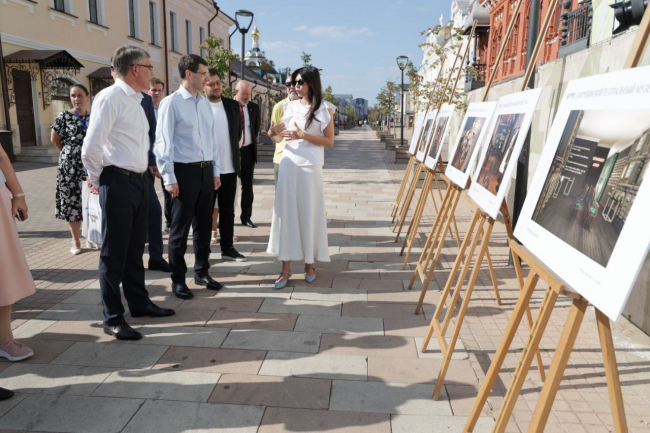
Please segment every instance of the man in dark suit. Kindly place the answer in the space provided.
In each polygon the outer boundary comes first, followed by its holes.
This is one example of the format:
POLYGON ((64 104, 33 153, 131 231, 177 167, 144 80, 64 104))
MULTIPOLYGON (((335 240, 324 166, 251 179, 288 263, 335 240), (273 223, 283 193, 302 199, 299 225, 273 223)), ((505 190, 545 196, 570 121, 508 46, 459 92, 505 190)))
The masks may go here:
POLYGON ((260 109, 258 105, 250 101, 252 93, 251 84, 246 81, 239 81, 235 90, 236 95, 235 98, 239 105, 242 134, 240 154, 241 158, 241 181, 242 185, 241 206, 241 212, 240 219, 242 224, 254 228, 257 226, 251 221, 252 213, 252 209, 254 197, 253 190, 254 167, 257 162, 257 145, 261 122, 260 109))
POLYGON ((210 79, 203 88, 203 92, 210 102, 213 115, 219 156, 219 168, 221 180, 221 187, 215 191, 214 197, 218 204, 218 208, 213 211, 213 228, 215 223, 215 219, 219 216, 220 247, 221 246, 222 259, 243 262, 247 259, 233 247, 234 223, 234 211, 237 183, 237 177, 241 175, 239 144, 242 132, 239 104, 234 100, 222 96, 223 84, 217 70, 209 68, 210 79))
POLYGON ((162 178, 157 167, 153 148, 155 141, 156 128, 157 124, 155 110, 152 97, 143 91, 141 104, 147 117, 149 128, 148 136, 150 143, 148 155, 148 168, 150 180, 149 189, 148 230, 149 256, 148 269, 166 272, 171 272, 169 264, 163 257, 162 218, 162 209, 155 188, 155 178, 162 178))

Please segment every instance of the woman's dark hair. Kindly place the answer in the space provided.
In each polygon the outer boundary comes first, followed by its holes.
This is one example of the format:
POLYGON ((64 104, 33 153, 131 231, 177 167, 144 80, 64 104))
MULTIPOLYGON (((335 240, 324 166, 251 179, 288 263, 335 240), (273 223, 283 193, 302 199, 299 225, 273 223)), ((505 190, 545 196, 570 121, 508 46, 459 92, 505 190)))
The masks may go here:
POLYGON ((318 69, 312 66, 308 65, 297 70, 292 73, 292 81, 295 81, 296 75, 300 75, 302 80, 308 85, 308 97, 311 102, 311 106, 307 117, 306 128, 310 126, 312 121, 315 119, 315 113, 322 103, 322 86, 318 69))
POLYGON ((70 90, 72 90, 74 88, 80 88, 84 92, 86 96, 89 96, 89 92, 87 88, 84 85, 80 84, 72 84, 74 85, 70 86, 70 90))

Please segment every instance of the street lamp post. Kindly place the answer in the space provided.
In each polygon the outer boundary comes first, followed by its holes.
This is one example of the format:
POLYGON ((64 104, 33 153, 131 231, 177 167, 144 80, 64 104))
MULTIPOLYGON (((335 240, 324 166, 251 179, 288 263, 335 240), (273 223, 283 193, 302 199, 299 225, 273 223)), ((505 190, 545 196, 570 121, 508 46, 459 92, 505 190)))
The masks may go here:
POLYGON ((242 35, 242 41, 241 66, 241 73, 240 80, 244 81, 244 68, 245 46, 245 35, 248 31, 253 21, 254 14, 247 10, 237 10, 235 14, 236 21, 237 27, 242 35), (250 18, 248 24, 245 24, 245 18, 250 18), (240 19, 242 20, 240 23, 240 19))
POLYGON ((403 128, 404 130, 404 94, 403 90, 404 86, 404 71, 406 67, 409 60, 407 56, 402 56, 397 57, 396 61, 398 66, 401 71, 401 83, 400 92, 401 98, 400 105, 401 109, 400 126, 401 131, 400 134, 400 146, 404 146, 403 128))

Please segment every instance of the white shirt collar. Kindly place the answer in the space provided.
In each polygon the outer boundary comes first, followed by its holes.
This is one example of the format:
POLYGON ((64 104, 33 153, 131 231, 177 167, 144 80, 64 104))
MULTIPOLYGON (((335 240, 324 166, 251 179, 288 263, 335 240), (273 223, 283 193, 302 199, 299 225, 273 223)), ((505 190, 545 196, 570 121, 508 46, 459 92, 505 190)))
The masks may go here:
POLYGON ((138 100, 141 100, 143 97, 141 93, 140 92, 136 92, 132 87, 125 82, 119 78, 115 78, 115 85, 117 85, 127 96, 131 96, 135 95, 138 100))
POLYGON ((196 98, 182 85, 181 85, 178 90, 183 99, 191 99, 189 98, 195 99, 199 99, 200 95, 199 93, 196 98))

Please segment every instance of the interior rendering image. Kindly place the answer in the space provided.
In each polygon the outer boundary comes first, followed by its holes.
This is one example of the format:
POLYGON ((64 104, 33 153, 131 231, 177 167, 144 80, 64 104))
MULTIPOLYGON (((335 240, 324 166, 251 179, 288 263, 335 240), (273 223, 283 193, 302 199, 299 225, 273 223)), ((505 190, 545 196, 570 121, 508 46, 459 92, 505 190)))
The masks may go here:
POLYGON ((502 181, 523 121, 524 113, 514 113, 497 116, 497 124, 489 143, 487 153, 481 166, 480 172, 477 181, 482 186, 496 196, 502 181))

